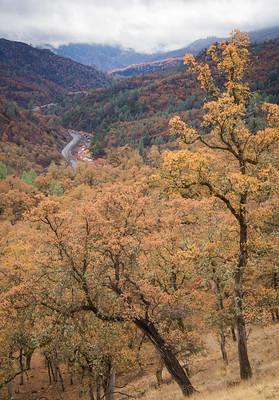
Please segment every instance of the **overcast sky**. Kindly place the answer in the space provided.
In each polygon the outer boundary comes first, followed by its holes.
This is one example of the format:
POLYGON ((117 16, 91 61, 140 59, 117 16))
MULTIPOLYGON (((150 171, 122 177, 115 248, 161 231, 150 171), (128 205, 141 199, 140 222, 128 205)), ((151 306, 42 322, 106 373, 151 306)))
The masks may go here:
POLYGON ((149 52, 160 49, 172 49, 183 47, 198 38, 210 36, 227 36, 230 30, 237 27, 243 30, 252 30, 279 25, 279 0, 0 0, 0 37, 16 40, 21 40, 32 44, 47 43, 55 45, 72 42, 83 42, 113 44, 120 44, 124 47, 131 47, 139 51, 149 52))

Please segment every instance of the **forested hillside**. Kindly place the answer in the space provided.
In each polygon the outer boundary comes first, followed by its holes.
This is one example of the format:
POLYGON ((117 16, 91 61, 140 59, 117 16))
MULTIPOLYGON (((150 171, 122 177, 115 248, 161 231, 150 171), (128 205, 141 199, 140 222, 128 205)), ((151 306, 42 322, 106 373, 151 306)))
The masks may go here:
MULTIPOLYGON (((106 132, 106 156, 79 163, 77 169, 53 163, 38 174, 34 170, 16 171, 17 154, 37 164, 47 165, 38 156, 50 157, 47 146, 58 146, 64 139, 56 129, 57 116, 17 110, 15 103, 3 102, 0 109, 1 157, 9 155, 0 164, 0 397, 11 400, 70 400, 179 399, 191 397, 195 399, 278 400, 279 287, 278 254, 279 222, 278 198, 279 172, 279 105, 269 100, 265 88, 273 97, 271 67, 277 68, 275 42, 254 50, 251 62, 247 35, 233 31, 229 42, 212 45, 203 57, 185 56, 186 69, 166 74, 122 80, 108 90, 102 88, 63 106, 70 107, 67 124, 92 121, 106 132), (137 141, 139 122, 148 138, 162 138, 167 145, 134 148, 131 144, 120 147, 111 130, 124 126, 123 145, 128 139, 128 127, 137 141), (251 92, 251 82, 264 85, 261 93, 251 92), (155 125, 160 117, 168 127, 155 125)), ((95 140, 93 151, 101 145, 95 140)))
POLYGON ((41 172, 53 161, 58 163, 61 159, 61 150, 64 144, 69 140, 67 134, 59 124, 56 118, 52 116, 48 117, 39 114, 35 114, 30 111, 24 111, 20 110, 16 103, 6 100, 0 100, 0 161, 5 163, 9 169, 9 173, 21 174, 25 170, 35 169, 37 172, 41 172))
POLYGON ((102 72, 93 67, 85 66, 66 58, 60 57, 48 50, 41 50, 23 43, 0 39, 0 95, 10 100, 17 101, 21 106, 26 106, 31 102, 34 104, 43 104, 56 101, 61 100, 63 95, 70 91, 80 91, 105 85, 109 82, 109 78, 102 72))
MULTIPOLYGON (((73 99, 69 99, 65 102, 65 106, 56 111, 62 116, 62 122, 64 126, 77 128, 94 133, 98 141, 102 142, 103 146, 131 144, 140 148, 154 144, 161 144, 169 140, 167 133, 168 129, 168 122, 171 115, 178 112, 190 119, 194 125, 200 115, 203 101, 200 89, 193 76, 186 67, 182 66, 173 70, 151 74, 141 75, 132 78, 116 81, 109 89, 100 89, 85 96, 79 96, 73 99)), ((279 103, 279 39, 265 43, 251 46, 252 67, 247 76, 252 89, 260 95, 262 99, 267 98, 272 102, 279 103)), ((205 59, 205 53, 200 54, 200 60, 205 59)))

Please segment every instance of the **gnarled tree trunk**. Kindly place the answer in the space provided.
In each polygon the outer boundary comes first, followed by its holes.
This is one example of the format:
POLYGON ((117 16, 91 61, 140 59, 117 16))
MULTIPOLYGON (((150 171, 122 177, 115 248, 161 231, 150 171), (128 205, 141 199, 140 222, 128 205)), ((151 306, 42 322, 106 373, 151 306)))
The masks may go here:
POLYGON ((153 344, 156 349, 159 353, 164 364, 172 377, 176 382, 179 386, 184 396, 189 396, 195 392, 195 390, 190 381, 186 373, 180 364, 178 360, 175 355, 162 337, 154 325, 151 321, 144 319, 140 318, 134 320, 135 325, 148 337, 153 344))

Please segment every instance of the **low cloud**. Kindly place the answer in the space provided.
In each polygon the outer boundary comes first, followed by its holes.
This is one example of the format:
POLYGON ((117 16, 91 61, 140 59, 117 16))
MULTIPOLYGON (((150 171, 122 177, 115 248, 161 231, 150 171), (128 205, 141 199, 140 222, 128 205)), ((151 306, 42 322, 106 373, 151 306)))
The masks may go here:
POLYGON ((213 36, 226 36, 234 28, 239 28, 243 30, 253 30, 279 25, 279 0, 133 0, 0 0, 0 36, 15 40, 19 40, 35 44, 48 43, 54 45, 82 42, 110 44, 118 44, 124 47, 131 47, 139 51, 149 52, 160 49, 172 49, 185 46, 192 41, 201 37, 213 36))

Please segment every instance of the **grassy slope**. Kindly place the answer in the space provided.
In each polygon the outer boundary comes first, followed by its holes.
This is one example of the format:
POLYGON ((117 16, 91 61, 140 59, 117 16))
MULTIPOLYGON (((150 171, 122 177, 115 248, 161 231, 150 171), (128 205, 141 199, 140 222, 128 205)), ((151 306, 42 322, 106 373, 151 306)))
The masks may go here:
MULTIPOLYGON (((205 358, 198 357, 193 361, 192 372, 193 372, 192 381, 199 393, 192 397, 193 400, 279 400, 279 326, 278 324, 271 327, 263 329, 257 328, 251 331, 249 341, 250 358, 254 373, 254 377, 251 381, 239 384, 238 367, 236 353, 234 344, 229 342, 229 356, 230 362, 229 366, 225 368, 220 356, 218 345, 213 337, 209 336, 206 341, 208 353, 205 358)), ((159 390, 154 388, 147 391, 142 400, 182 400, 183 398, 177 385, 171 384, 162 386, 159 390)), ((145 383, 154 387, 154 380, 145 383)))
MULTIPOLYGON (((230 362, 229 366, 225 368, 220 356, 218 343, 212 334, 207 336, 205 342, 206 353, 197 356, 191 361, 192 381, 199 393, 192 397, 193 400, 279 400, 279 324, 264 328, 253 328, 249 337, 249 345, 251 361, 254 372, 254 377, 251 381, 239 384, 237 359, 235 345, 232 341, 228 340, 228 349, 230 362)), ((61 399, 65 400, 88 399, 87 392, 80 398, 78 387, 69 385, 69 379, 65 368, 63 373, 66 389, 62 394, 60 385, 49 388, 47 374, 42 357, 38 353, 33 361, 33 367, 29 375, 29 382, 23 386, 15 385, 16 392, 15 400, 34 400, 40 398, 51 400, 61 399)), ((155 354, 151 354, 152 350, 148 348, 150 364, 146 365, 145 375, 132 381, 130 393, 132 397, 135 392, 145 392, 141 400, 182 400, 183 398, 177 385, 170 381, 166 373, 164 379, 169 384, 164 384, 160 389, 156 388, 155 371, 155 354)), ((116 395, 116 400, 120 400, 120 396, 116 395)), ((127 386, 124 392, 129 393, 127 386)))
MULTIPOLYGON (((279 375, 275 373, 263 379, 255 379, 248 383, 244 383, 234 387, 221 390, 217 390, 208 394, 200 393, 190 398, 193 400, 279 400, 279 375)), ((159 391, 150 392, 147 396, 143 397, 142 400, 156 400, 160 399, 169 400, 177 400, 184 399, 171 384, 167 388, 165 387, 159 391)))

